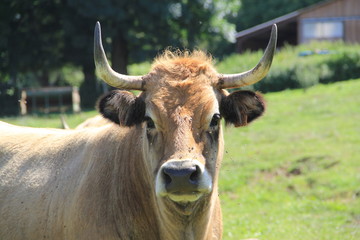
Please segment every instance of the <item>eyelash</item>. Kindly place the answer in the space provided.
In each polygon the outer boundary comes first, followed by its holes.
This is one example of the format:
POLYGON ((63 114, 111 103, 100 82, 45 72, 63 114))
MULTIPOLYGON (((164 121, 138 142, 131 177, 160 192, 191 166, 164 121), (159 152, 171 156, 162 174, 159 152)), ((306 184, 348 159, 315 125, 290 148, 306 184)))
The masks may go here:
POLYGON ((221 115, 219 114, 214 114, 212 119, 210 123, 210 127, 216 127, 218 126, 220 121, 219 120, 221 119, 221 115))
POLYGON ((147 124, 147 128, 150 129, 154 129, 155 128, 155 124, 153 120, 149 117, 145 117, 145 120, 147 124))

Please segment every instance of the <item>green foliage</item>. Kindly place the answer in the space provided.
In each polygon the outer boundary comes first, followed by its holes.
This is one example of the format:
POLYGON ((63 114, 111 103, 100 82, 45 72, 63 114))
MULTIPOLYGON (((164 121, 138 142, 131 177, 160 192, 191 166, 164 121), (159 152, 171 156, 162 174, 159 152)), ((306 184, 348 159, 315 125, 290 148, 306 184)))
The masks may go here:
POLYGON ((127 74, 127 64, 152 58, 160 51, 169 46, 192 49, 196 46, 200 48, 215 49, 221 43, 221 49, 230 49, 224 46, 225 34, 230 27, 225 27, 225 21, 217 21, 219 10, 213 2, 204 0, 188 1, 190 0, 172 1, 155 0, 149 1, 124 0, 120 1, 105 0, 101 1, 65 0, 48 1, 44 0, 27 1, 19 0, 5 0, 0 2, 0 26, 2 30, 0 34, 0 79, 7 79, 7 83, 0 87, 17 88, 39 86, 59 85, 69 82, 76 85, 81 84, 80 91, 83 107, 92 107, 100 93, 94 69, 93 56, 93 34, 95 22, 101 21, 103 29, 103 42, 114 70, 127 74), (67 81, 69 77, 68 66, 82 69, 84 79, 80 81, 77 76, 67 81))
MULTIPOLYGON (((327 83, 358 78, 360 77, 360 45, 348 45, 341 42, 313 42, 313 43, 294 47, 290 46, 284 47, 275 55, 271 69, 266 78, 252 87, 263 92, 267 92, 280 91, 286 89, 303 88, 307 88, 320 83, 327 83)), ((247 52, 241 55, 235 54, 227 58, 218 64, 218 71, 224 73, 233 73, 245 71, 250 69, 256 65, 262 55, 262 50, 254 53, 247 52)))
POLYGON ((0 81, 0 105, 1 113, 6 116, 19 114, 18 113, 19 109, 18 98, 18 93, 16 88, 15 87, 8 84, 0 81))
POLYGON ((80 68, 72 66, 73 65, 66 65, 68 66, 64 66, 59 72, 60 78, 68 85, 80 87, 80 86, 84 79, 84 75, 80 68))
POLYGON ((56 30, 61 27, 59 17, 60 1, 48 1, 44 0, 28 1, 17 1, 3 0, 0 4, 0 26, 2 30, 0 34, 0 72, 7 72, 13 79, 18 72, 24 73, 30 71, 37 71, 40 67, 47 70, 56 68, 60 62, 61 58, 61 52, 63 44, 61 31, 56 30))
POLYGON ((143 75, 149 73, 151 67, 151 63, 149 62, 141 62, 143 63, 133 64, 129 65, 129 74, 132 75, 143 75))

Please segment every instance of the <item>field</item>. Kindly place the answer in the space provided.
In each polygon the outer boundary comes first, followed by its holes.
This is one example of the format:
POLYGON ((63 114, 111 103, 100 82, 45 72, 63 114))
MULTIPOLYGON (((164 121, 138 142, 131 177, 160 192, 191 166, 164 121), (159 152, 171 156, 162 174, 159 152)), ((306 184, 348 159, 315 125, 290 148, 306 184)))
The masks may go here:
POLYGON ((319 85, 306 90, 296 90, 267 94, 268 110, 265 117, 248 127, 241 129, 230 128, 226 130, 226 152, 223 164, 220 185, 225 228, 224 239, 257 238, 267 240, 289 239, 294 240, 333 240, 360 239, 360 79, 328 85, 319 85))
MULTIPOLYGON (((224 224, 224 239, 237 239, 256 238, 264 240, 278 240, 282 239, 297 240, 360 240, 360 79, 326 85, 319 85, 303 90, 290 90, 277 93, 265 94, 268 104, 267 114, 261 119, 247 127, 237 129, 229 126, 225 130, 226 151, 221 172, 220 187, 224 224)), ((14 124, 43 127, 60 127, 59 114, 50 116, 0 119, 14 124)), ((95 110, 77 115, 64 116, 72 128, 85 119, 96 114, 95 110)))

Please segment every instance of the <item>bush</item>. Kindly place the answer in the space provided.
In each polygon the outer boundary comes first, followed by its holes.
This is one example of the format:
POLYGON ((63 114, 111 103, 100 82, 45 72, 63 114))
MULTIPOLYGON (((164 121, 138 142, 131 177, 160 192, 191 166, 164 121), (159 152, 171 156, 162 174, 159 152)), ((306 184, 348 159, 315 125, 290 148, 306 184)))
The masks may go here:
MULTIPOLYGON (((360 77, 360 45, 349 45, 342 42, 314 42, 309 44, 297 46, 287 46, 282 49, 276 54, 270 71, 266 78, 252 87, 263 92, 269 92, 280 91, 286 89, 303 88, 307 88, 320 83, 327 83, 358 78, 360 77)), ((262 55, 262 50, 254 53, 247 52, 240 55, 236 54, 229 57, 218 64, 218 70, 222 73, 234 73, 248 70, 255 66, 262 55)))
POLYGON ((0 116, 10 116, 17 115, 19 112, 18 96, 18 92, 15 87, 10 84, 0 81, 0 116))

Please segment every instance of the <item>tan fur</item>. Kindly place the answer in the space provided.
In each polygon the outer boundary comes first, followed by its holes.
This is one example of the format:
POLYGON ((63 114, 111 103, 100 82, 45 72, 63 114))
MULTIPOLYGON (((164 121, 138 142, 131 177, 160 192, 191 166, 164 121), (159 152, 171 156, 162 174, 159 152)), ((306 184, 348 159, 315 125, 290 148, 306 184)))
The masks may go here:
POLYGON ((201 51, 195 51, 191 52, 187 51, 182 52, 180 51, 172 52, 168 50, 161 55, 157 57, 152 65, 151 70, 150 79, 147 79, 147 87, 153 88, 159 86, 154 83, 154 81, 160 84, 166 82, 168 83, 177 82, 180 84, 179 82, 186 80, 190 80, 200 83, 212 86, 216 84, 218 79, 216 71, 213 67, 213 60, 211 56, 206 54, 201 51), (167 76, 167 79, 162 77, 167 76), (200 79, 197 77, 201 77, 200 79))
POLYGON ((134 136, 136 129, 130 133, 128 129, 123 129, 109 125, 102 127, 83 130, 66 130, 60 131, 17 127, 3 124, 0 129, 1 160, 0 181, 1 185, 0 210, 1 214, 0 223, 0 239, 146 239, 146 235, 153 239, 157 239, 159 234, 156 225, 155 214, 147 207, 152 202, 149 188, 136 184, 148 181, 146 169, 142 169, 141 158, 137 153, 131 153, 131 147, 119 147, 119 142, 128 142, 129 146, 135 146, 139 144, 139 139, 134 136), (130 229, 135 225, 147 232, 123 233, 123 229, 130 229), (142 174, 134 173, 135 166, 142 174), (133 161, 126 161, 129 156, 133 156, 133 161), (145 203, 136 199, 147 199, 145 203), (151 224, 156 227, 147 230, 151 224))
POLYGON ((103 126, 107 124, 113 124, 108 120, 99 115, 96 116, 91 118, 90 118, 86 120, 77 126, 76 125, 76 129, 80 129, 92 127, 99 127, 103 126))
POLYGON ((213 61, 212 56, 208 55, 201 51, 196 50, 192 52, 186 51, 178 51, 180 50, 174 52, 169 50, 167 50, 155 59, 152 65, 152 70, 160 70, 169 72, 173 75, 177 75, 179 74, 178 70, 181 69, 180 73, 184 74, 184 73, 188 72, 197 74, 201 72, 203 73, 209 69, 212 69, 213 61))
POLYGON ((156 59, 146 82, 146 90, 139 97, 146 103, 146 115, 152 118, 157 128, 146 130, 146 122, 130 127, 120 127, 114 124, 107 124, 101 117, 93 120, 94 127, 84 124, 76 130, 56 130, 19 127, 0 123, 0 240, 24 239, 137 239, 160 240, 209 240, 222 239, 222 225, 220 203, 218 195, 218 175, 223 153, 223 138, 221 125, 216 139, 209 139, 212 133, 209 125, 214 114, 219 113, 219 102, 228 93, 215 87, 218 75, 211 64, 211 58, 200 51, 192 53, 166 53, 156 59), (195 203, 181 207, 168 200, 155 195, 155 176, 161 164, 172 159, 194 159, 204 164, 212 179, 212 190, 195 203))

